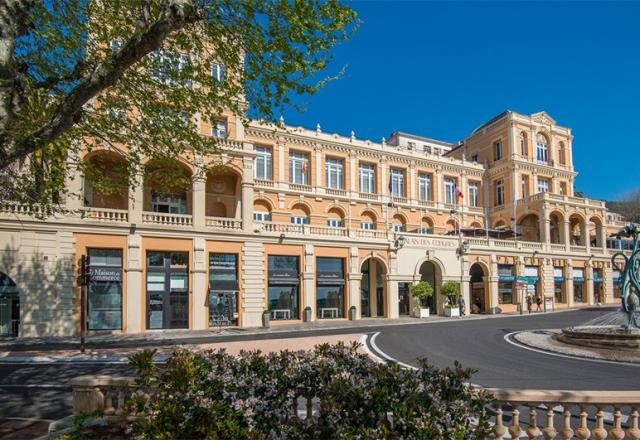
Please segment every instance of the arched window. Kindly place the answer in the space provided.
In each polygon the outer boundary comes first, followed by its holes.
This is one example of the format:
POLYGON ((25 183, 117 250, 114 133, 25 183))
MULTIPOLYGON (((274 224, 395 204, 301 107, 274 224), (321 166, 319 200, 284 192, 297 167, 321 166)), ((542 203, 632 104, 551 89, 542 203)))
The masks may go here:
POLYGON ((265 202, 261 200, 254 201, 253 213, 253 217, 254 221, 271 221, 271 216, 270 209, 269 205, 265 202))
POLYGON ((548 161, 548 142, 547 138, 543 135, 539 134, 536 140, 536 157, 537 161, 546 164, 548 161))
POLYGON ((525 132, 524 131, 520 133, 520 147, 521 155, 522 157, 526 157, 528 156, 527 149, 527 137, 525 132))
POLYGON ((432 219, 429 217, 423 217, 421 220, 421 226, 420 233, 423 234, 433 234, 434 228, 432 219))
POLYGON ((367 211, 361 214, 361 229, 366 230, 372 230, 376 229, 376 218, 375 214, 369 211, 367 211))
POLYGON ((404 232, 406 227, 404 218, 400 215, 395 215, 393 218, 393 231, 396 232, 404 232))
POLYGON ((560 142, 558 146, 558 159, 559 163, 563 165, 566 163, 565 154, 565 146, 564 142, 560 142))
POLYGON ((305 224, 309 224, 309 213, 307 209, 304 205, 298 204, 293 207, 291 211, 291 223, 300 225, 305 224))
POLYGON ((344 220, 342 214, 340 210, 336 208, 332 208, 328 213, 327 226, 333 228, 340 228, 344 226, 344 220))

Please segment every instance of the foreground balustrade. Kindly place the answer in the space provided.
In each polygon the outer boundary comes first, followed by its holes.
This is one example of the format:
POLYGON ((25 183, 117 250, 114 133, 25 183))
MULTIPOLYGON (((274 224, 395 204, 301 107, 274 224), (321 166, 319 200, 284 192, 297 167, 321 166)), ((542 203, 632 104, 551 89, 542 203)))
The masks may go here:
MULTIPOLYGON (((520 390, 491 388, 487 390, 495 399, 490 408, 489 414, 495 440, 523 438, 552 440, 557 439, 601 440, 610 439, 621 440, 625 439, 640 440, 639 416, 640 400, 640 391, 582 391, 540 390, 520 390)), ((127 377, 95 376, 81 376, 71 380, 73 391, 73 407, 75 412, 98 412, 109 418, 127 417, 132 416, 126 404, 137 392, 133 378, 127 377)), ((302 402, 298 411, 305 416, 311 415, 311 401, 302 402)))

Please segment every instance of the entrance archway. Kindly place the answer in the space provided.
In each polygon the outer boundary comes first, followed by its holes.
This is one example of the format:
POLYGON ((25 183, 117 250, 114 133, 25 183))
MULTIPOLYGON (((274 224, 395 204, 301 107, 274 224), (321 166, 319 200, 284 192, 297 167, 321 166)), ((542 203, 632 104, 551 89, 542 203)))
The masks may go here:
POLYGON ((442 308, 440 294, 440 287, 442 283, 442 275, 439 266, 430 261, 426 261, 421 264, 419 272, 420 274, 420 280, 428 282, 434 289, 433 297, 427 298, 426 302, 431 311, 431 313, 436 314, 441 311, 442 308))
POLYGON ((377 258, 370 258, 363 262, 361 269, 362 276, 361 285, 361 317, 365 318, 376 317, 384 317, 386 314, 387 292, 386 283, 386 268, 377 258))
POLYGON ((20 306, 19 293, 16 284, 9 276, 0 271, 0 337, 17 337, 19 333, 20 315, 20 306))
POLYGON ((486 275, 483 266, 478 263, 474 263, 469 269, 470 281, 471 303, 469 306, 472 313, 487 313, 487 302, 485 284, 484 279, 486 275))

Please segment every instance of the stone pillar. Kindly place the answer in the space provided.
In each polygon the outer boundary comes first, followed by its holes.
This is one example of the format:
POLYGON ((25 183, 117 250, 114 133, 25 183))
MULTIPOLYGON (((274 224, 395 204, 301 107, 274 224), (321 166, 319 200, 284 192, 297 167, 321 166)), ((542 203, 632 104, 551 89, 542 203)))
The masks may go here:
POLYGON ((585 222, 581 224, 581 244, 586 247, 586 250, 587 254, 590 254, 590 240, 587 221, 585 221, 585 222))
POLYGON ((571 308, 574 304, 573 278, 573 269, 572 260, 567 260, 567 264, 565 268, 565 292, 567 300, 567 306, 571 308))
POLYGON ((594 292, 593 271, 593 264, 589 262, 585 266, 585 278, 587 297, 587 304, 592 305, 596 304, 594 292))
POLYGON ((75 165, 69 163, 68 168, 68 173, 65 179, 65 186, 68 191, 65 202, 65 208, 71 212, 72 216, 74 212, 79 212, 84 206, 84 178, 75 165))
POLYGON ((613 270, 610 264, 608 262, 603 269, 603 280, 604 300, 605 304, 613 303, 615 302, 613 288, 614 290, 613 275, 613 270))
POLYGON ((197 176, 193 182, 193 207, 192 212, 193 220, 193 224, 196 229, 203 229, 205 226, 206 204, 206 176, 197 176))
POLYGON ((562 223, 562 234, 564 239, 565 249, 566 252, 570 252, 571 240, 571 234, 570 227, 568 219, 565 218, 562 223))
POLYGON ((395 319, 399 317, 399 299, 398 280, 392 276, 388 276, 388 302, 389 300, 388 309, 388 319, 395 319))
POLYGON ((409 174, 408 178, 409 184, 409 190, 407 195, 412 202, 417 200, 417 174, 416 165, 415 161, 411 161, 409 168, 409 174))
POLYGON ((349 308, 354 305, 356 308, 356 315, 357 319, 361 319, 361 301, 360 299, 362 274, 360 270, 358 247, 350 247, 349 252, 348 264, 349 270, 348 278, 349 286, 349 308))
POLYGON ((608 250, 606 244, 607 235, 606 233, 606 229, 604 225, 599 225, 599 229, 597 231, 598 237, 598 241, 597 245, 601 248, 603 253, 608 253, 608 250))
POLYGON ((206 305, 208 303, 207 299, 208 289, 206 260, 205 243, 205 239, 201 237, 195 237, 193 240, 193 267, 192 271, 193 275, 192 282, 192 330, 202 330, 208 328, 208 317, 206 305))
POLYGON ((345 188, 352 193, 353 198, 359 190, 359 173, 358 166, 356 158, 356 154, 352 152, 348 157, 349 164, 349 168, 347 172, 349 177, 349 187, 345 188))
POLYGON ((379 191, 378 191, 385 199, 385 196, 390 197, 388 185, 389 181, 387 166, 387 160, 382 158, 379 162, 380 177, 381 181, 379 191))
POLYGON ((315 179, 309 181, 309 185, 315 185, 317 191, 318 190, 325 187, 325 183, 322 178, 323 176, 323 169, 322 152, 321 148, 318 147, 314 149, 314 154, 315 170, 314 168, 315 175, 315 179))
MULTIPOLYGON (((469 197, 467 179, 467 175, 465 171, 463 171, 460 176, 459 189, 463 195, 462 201, 462 205, 465 206, 469 206, 469 201, 468 199, 469 197)), ((466 222, 462 221, 460 226, 462 227, 465 223, 466 222)), ((457 200, 456 199, 456 204, 457 204, 457 200)))
POLYGON ((254 161, 250 158, 243 158, 243 173, 241 185, 241 192, 242 228, 244 232, 251 232, 253 229, 253 210, 254 188, 254 171, 253 167, 254 161))
POLYGON ((304 257, 304 270, 302 275, 303 281, 303 293, 304 301, 302 313, 304 320, 304 310, 306 307, 310 307, 312 312, 311 317, 312 321, 316 320, 316 313, 315 276, 315 269, 314 246, 311 244, 305 244, 304 249, 305 254, 304 257))
POLYGON ((460 288, 461 295, 464 299, 465 303, 465 314, 469 315, 471 312, 471 300, 470 277, 468 274, 468 260, 466 256, 463 259, 462 267, 463 273, 461 277, 461 290, 460 288))
POLYGON ((545 244, 545 248, 548 248, 550 243, 550 235, 551 237, 550 228, 550 220, 548 210, 544 206, 540 213, 539 221, 540 227, 540 242, 545 244))
POLYGON ((490 273, 489 278, 488 287, 490 291, 490 302, 489 306, 492 312, 497 314, 499 306, 499 295, 498 284, 499 280, 497 260, 493 254, 491 257, 490 273))
POLYGON ((142 224, 142 215, 144 207, 143 205, 144 201, 143 171, 141 170, 133 176, 131 185, 129 189, 128 206, 128 215, 129 223, 138 225, 142 224))
POLYGON ((277 164, 278 174, 278 188, 286 188, 288 180, 287 179, 285 169, 285 164, 288 164, 288 158, 285 151, 285 146, 280 140, 277 145, 278 155, 278 160, 277 164))
POLYGON ((126 308, 125 312, 126 320, 126 324, 125 333, 130 334, 143 332, 146 327, 146 310, 143 310, 143 304, 147 303, 143 299, 143 295, 145 295, 146 289, 143 285, 142 272, 144 261, 144 256, 141 252, 141 236, 137 234, 128 235, 126 278, 126 308))
POLYGON ((437 205, 441 206, 444 202, 444 188, 442 168, 439 165, 436 171, 436 181, 434 187, 434 200, 437 205))

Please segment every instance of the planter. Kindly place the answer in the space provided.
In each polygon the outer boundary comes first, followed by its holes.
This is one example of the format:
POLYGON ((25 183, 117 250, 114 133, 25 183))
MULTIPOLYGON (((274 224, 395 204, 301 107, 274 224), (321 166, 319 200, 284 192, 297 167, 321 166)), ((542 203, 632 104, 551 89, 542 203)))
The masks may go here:
POLYGON ((353 321, 354 320, 356 320, 356 312, 357 314, 356 308, 355 306, 351 306, 351 307, 349 310, 349 319, 353 321))
POLYGON ((305 307, 304 312, 304 321, 307 322, 311 322, 312 318, 312 309, 309 307, 305 307))
POLYGON ((450 317, 460 317, 460 309, 457 307, 452 307, 446 306, 444 312, 445 310, 445 316, 450 317))
POLYGON ((269 328, 270 326, 270 314, 266 313, 263 313, 262 316, 262 326, 265 328, 269 328))
POLYGON ((426 307, 428 308, 416 308, 414 311, 414 316, 417 318, 426 318, 430 316, 430 308, 426 307))

